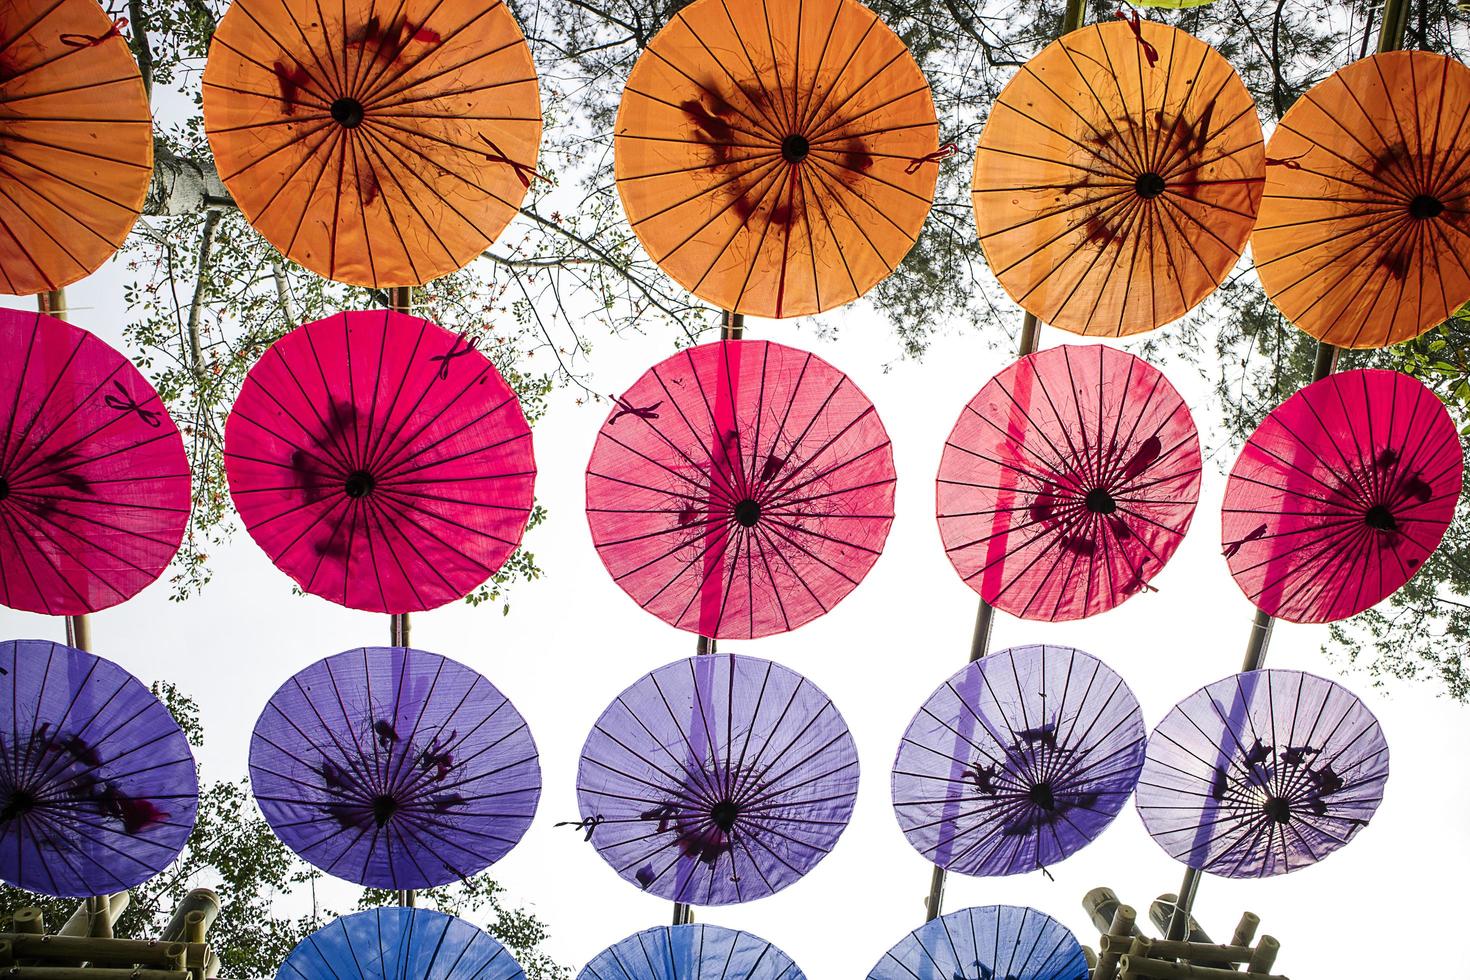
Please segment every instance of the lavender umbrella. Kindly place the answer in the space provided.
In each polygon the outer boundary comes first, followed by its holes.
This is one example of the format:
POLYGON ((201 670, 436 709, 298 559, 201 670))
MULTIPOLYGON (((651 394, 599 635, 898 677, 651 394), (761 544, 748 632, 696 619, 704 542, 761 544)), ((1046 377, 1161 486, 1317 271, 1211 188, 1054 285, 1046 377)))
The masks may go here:
POLYGON ((651 928, 628 937, 601 952, 584 967, 576 980, 804 980, 804 976, 794 962, 777 947, 751 934, 711 925, 690 924, 651 928))
POLYGON ((1138 703, 1122 679, 1097 659, 1069 647, 1035 645, 1002 650, 968 665, 937 690, 915 716, 901 742, 892 773, 893 803, 899 822, 913 847, 940 867, 965 874, 986 876, 1024 873, 1062 860, 1098 836, 1122 808, 1137 780, 1144 753, 1145 729, 1138 703))
POLYGON ((40 639, 0 642, 0 880, 51 896, 88 896, 125 890, 146 880, 170 864, 182 849, 195 822, 198 788, 194 761, 186 738, 166 707, 139 681, 117 665, 83 651, 40 639))
POLYGON ((889 950, 868 975, 868 980, 1085 980, 1089 975, 1082 947, 1070 931, 1049 916, 1030 908, 998 905, 963 909, 925 923, 889 950))
POLYGON ((386 907, 363 911, 337 919, 303 939, 290 951, 277 974, 277 980, 502 980, 525 980, 525 973, 499 941, 467 921, 432 910, 400 907, 386 907))
POLYGON ((1292 871, 1315 862, 1348 842, 1369 820, 1379 804, 1388 775, 1388 748, 1375 717, 1351 692, 1329 680, 1292 670, 1263 670, 1233 675, 1207 686, 1175 706, 1150 737, 1135 804, 1149 832, 1171 856, 1195 868, 1227 877, 1265 877, 1292 871))
POLYGON ((436 654, 409 648, 360 648, 318 661, 289 679, 270 699, 254 728, 249 759, 252 787, 264 815, 280 838, 306 860, 327 872, 370 887, 413 889, 443 884, 478 872, 505 855, 528 829, 541 791, 537 750, 523 717, 491 683, 472 669, 436 654))
POLYGON ((832 848, 850 818, 858 783, 857 751, 843 719, 829 698, 802 676, 779 665, 750 656, 708 655, 675 662, 646 675, 622 693, 598 720, 583 749, 578 778, 578 797, 587 837, 619 874, 648 892, 683 904, 718 905, 751 900, 779 891, 805 874, 832 848))

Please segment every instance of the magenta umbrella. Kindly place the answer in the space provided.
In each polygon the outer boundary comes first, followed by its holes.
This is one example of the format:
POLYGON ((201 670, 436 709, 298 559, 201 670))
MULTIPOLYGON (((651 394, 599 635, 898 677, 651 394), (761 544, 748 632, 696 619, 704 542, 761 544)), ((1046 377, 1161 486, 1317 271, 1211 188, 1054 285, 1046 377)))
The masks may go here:
POLYGON ((61 320, 35 313, 0 309, 0 487, 0 603, 17 609, 54 615, 79 615, 107 608, 133 596, 161 574, 178 550, 190 512, 190 475, 180 432, 152 387, 126 357, 86 331, 61 320))
POLYGON ((389 311, 344 313, 297 328, 273 345, 250 371, 226 425, 226 469, 232 496, 250 535, 303 590, 352 608, 397 614, 432 608, 465 596, 499 570, 519 544, 532 507, 535 468, 530 431, 514 392, 475 343, 424 320, 389 311))
POLYGON ((1247 442, 1229 477, 1223 506, 1222 539, 1232 575, 1247 597, 1269 615, 1297 622, 1329 622, 1352 616, 1390 596, 1414 575, 1439 544, 1454 514, 1462 483, 1463 456, 1458 433, 1445 405, 1419 381, 1391 369, 1341 372, 1307 386, 1270 414, 1247 442))

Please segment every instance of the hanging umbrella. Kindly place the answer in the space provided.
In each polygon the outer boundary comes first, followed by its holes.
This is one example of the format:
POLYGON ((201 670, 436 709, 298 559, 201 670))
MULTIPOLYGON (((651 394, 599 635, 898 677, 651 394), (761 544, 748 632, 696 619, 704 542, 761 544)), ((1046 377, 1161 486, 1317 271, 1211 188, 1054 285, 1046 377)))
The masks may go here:
POLYGON ((858 0, 805 0, 801 3, 729 3, 724 0, 696 0, 681 9, 649 43, 629 76, 615 125, 616 180, 628 219, 648 255, 687 290, 721 308, 770 318, 815 314, 858 298, 893 271, 914 244, 931 206, 940 162, 954 148, 938 148, 938 125, 928 83, 901 40, 858 0))
POLYGON ((127 21, 113 21, 94 0, 8 0, 0 9, 0 194, 6 216, 0 224, 0 292, 26 295, 60 288, 94 272, 121 247, 143 207, 153 168, 153 136, 149 103, 139 70, 121 30, 127 21))
POLYGON ((893 517, 894 468, 889 438, 871 402, 846 376, 810 353, 767 342, 723 341, 685 350, 653 367, 618 400, 599 434, 587 471, 587 511, 595 546, 615 581, 643 608, 676 627, 714 638, 752 638, 793 629, 828 611, 860 582, 879 555, 893 517))
POLYGON ((203 117, 220 176, 249 222, 286 256, 325 277, 362 286, 416 285, 460 269, 484 251, 516 214, 535 173, 542 121, 536 73, 528 47, 507 3, 400 3, 358 0, 323 5, 305 0, 234 0, 213 36, 203 80, 203 117))
POLYGON ((1143 760, 1145 731, 1139 704, 1123 680, 1099 660, 1069 647, 1036 645, 1005 649, 968 665, 935 691, 911 722, 901 742, 892 772, 892 794, 898 822, 912 845, 927 859, 950 871, 984 876, 1024 873, 1056 863, 1092 841, 1108 826, 1131 794, 1143 760))
POLYGON ((1357 370, 1332 375, 1299 391, 1269 415, 1248 440, 1227 482, 1223 506, 1222 539, 1232 575, 1250 600, 1271 616, 1298 622, 1327 622, 1345 618, 1379 603, 1407 582, 1435 550, 1453 517, 1461 488, 1463 463, 1459 435, 1443 403, 1419 381, 1393 370, 1357 370))
POLYGON ((1339 347, 1383 348, 1413 338, 1443 322, 1470 299, 1470 156, 1464 152, 1470 106, 1470 70, 1455 59, 1427 52, 1392 52, 1375 55, 1346 66, 1302 95, 1281 119, 1267 148, 1268 177, 1251 248, 1263 288, 1285 317, 1308 334, 1339 347))
POLYGON ((707 924, 689 924, 651 928, 628 937, 599 953, 579 972, 577 980, 804 980, 804 975, 787 955, 766 941, 748 933, 707 924))
POLYGON ((677 661, 646 675, 623 692, 597 721, 584 746, 578 772, 578 798, 587 838, 620 875, 651 894, 688 904, 720 905, 753 900, 783 889, 808 872, 830 851, 850 818, 859 781, 856 749, 843 719, 830 700, 804 677, 782 666, 753 657, 720 654, 677 661))
POLYGON ((391 311, 344 313, 297 328, 273 345, 247 375, 225 429, 226 470, 233 499, 249 532, 274 562, 306 591, 353 608, 396 614, 432 608, 465 596, 497 571, 519 544, 532 507, 535 469, 530 432, 514 392, 476 345, 429 322, 391 311))
POLYGON ((1316 862, 1350 841, 1372 816, 1381 800, 1388 773, 1388 748, 1375 717, 1351 692, 1331 681, 1298 671, 1273 669, 1238 674, 1210 684, 1175 706, 1151 735, 1135 803, 1148 831, 1170 856, 1200 870, 1232 878, 1265 877, 1289 872, 1316 862))
POLYGON ((1173 554, 1189 526, 1198 497, 1201 467, 1198 437, 1188 409, 1164 375, 1138 357, 1100 346, 1054 348, 1024 357, 991 380, 964 409, 946 444, 938 475, 937 510, 942 542, 958 573, 988 602, 1021 618, 1067 621, 1104 612, 1144 589, 1173 554))
POLYGON ((106 608, 133 596, 163 573, 179 548, 190 513, 190 475, 180 432, 152 387, 126 357, 86 331, 56 318, 0 309, 0 420, 0 603, 13 608, 54 615, 77 615, 106 608))
POLYGON ((1082 948, 1072 933, 1058 922, 1035 909, 1004 905, 968 908, 942 916, 915 930, 888 951, 868 975, 868 980, 1084 980, 1090 975, 1082 948))
POLYGON ((501 943, 476 926, 459 918, 429 909, 402 907, 381 907, 341 917, 305 937, 288 954, 276 976, 278 980, 423 980, 524 980, 525 973, 501 943))
POLYGON ((1254 223, 1264 177, 1263 137, 1252 96, 1226 60, 1210 47, 1185 32, 1134 16, 1132 21, 1097 24, 1065 35, 1031 59, 1002 91, 983 130, 974 166, 974 206, 982 247, 1003 288, 1021 305, 1046 323, 1085 335, 1118 336, 1149 330, 1181 317, 1214 290, 1239 259, 1254 223))
POLYGON ((523 716, 488 680, 468 667, 433 653, 407 648, 361 648, 320 660, 289 679, 270 699, 255 727, 249 752, 252 789, 265 817, 280 838, 303 858, 329 873, 372 888, 415 889, 445 884, 479 872, 508 853, 529 827, 539 798, 541 782, 536 748, 523 716))
POLYGON ((0 879, 18 887, 51 896, 83 897, 122 891, 148 880, 174 861, 190 835, 197 811, 198 782, 188 741, 167 708, 138 680, 113 663, 83 651, 43 640, 13 640, 0 643, 0 879))

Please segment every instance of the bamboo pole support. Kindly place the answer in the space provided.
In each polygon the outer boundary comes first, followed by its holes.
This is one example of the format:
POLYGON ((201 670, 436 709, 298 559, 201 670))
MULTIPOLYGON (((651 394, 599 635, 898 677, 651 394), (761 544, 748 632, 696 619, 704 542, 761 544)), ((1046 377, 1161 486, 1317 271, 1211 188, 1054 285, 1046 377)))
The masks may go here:
POLYGON ((161 969, 141 969, 129 967, 111 968, 79 967, 66 966, 60 967, 18 966, 6 971, 5 977, 11 980, 191 980, 188 971, 173 971, 161 969))
POLYGON ((1115 903, 1115 908, 1106 933, 1100 937, 1099 961, 1093 967, 1092 980, 1112 980, 1116 977, 1120 958, 1123 953, 1130 949, 1134 938, 1139 934, 1136 925, 1136 911, 1130 906, 1115 903))
POLYGON ((203 917, 198 941, 203 941, 204 935, 216 919, 221 909, 221 904, 216 892, 208 888, 196 888, 189 891, 176 907, 160 938, 164 942, 183 940, 193 942, 190 930, 194 913, 199 912, 203 917))
MULTIPOLYGON (((1224 966, 1235 963, 1248 963, 1256 951, 1249 945, 1222 945, 1184 942, 1161 939, 1151 939, 1149 950, 1152 957, 1181 960, 1202 965, 1224 966)), ((1128 937, 1102 936, 1102 949, 1104 954, 1113 953, 1119 956, 1129 953, 1131 949, 1128 937)))
POLYGON ((32 935, 43 935, 45 930, 43 912, 37 907, 26 907, 17 910, 12 917, 13 928, 15 932, 32 935))
POLYGON ((0 940, 0 970, 7 970, 14 965, 14 958, 12 946, 10 942, 5 940, 0 940))
MULTIPOLYGON (((1159 896, 1150 906, 1150 918, 1156 927, 1165 932, 1167 939, 1197 943, 1210 944, 1212 940, 1195 919, 1187 913, 1179 915, 1180 904, 1177 895, 1166 893, 1159 896), (1178 934, 1174 934, 1176 920, 1179 930, 1178 934)), ((1196 871, 1195 884, 1199 880, 1196 871)))
MULTIPOLYGON (((91 899, 83 901, 61 927, 56 931, 56 935, 66 937, 89 937, 92 924, 91 899)), ((106 896, 110 921, 115 923, 129 907, 131 897, 129 892, 123 891, 106 896)))
POLYGON ((1085 964, 1089 970, 1095 970, 1099 960, 1097 952, 1093 950, 1090 946, 1083 944, 1081 948, 1083 952, 1085 964))
POLYGON ((1260 939, 1252 956, 1247 965, 1247 970, 1254 973, 1264 973, 1272 968, 1280 947, 1279 943, 1273 936, 1263 935, 1260 939))
POLYGON ((24 959, 62 960, 70 964, 83 962, 122 966, 166 967, 176 961, 179 969, 205 966, 211 951, 204 943, 166 942, 155 940, 99 939, 77 936, 41 935, 22 933, 0 933, 0 942, 6 943, 14 956, 24 959))
POLYGON ((207 926, 205 913, 198 910, 187 912, 185 919, 185 942, 204 944, 207 926))
POLYGON ((1246 911, 1242 915, 1230 942, 1231 946, 1249 946, 1254 939, 1260 922, 1259 917, 1252 912, 1246 911))
POLYGON ((1285 976, 1262 973, 1241 973, 1231 969, 1176 963, 1170 961, 1135 957, 1130 953, 1122 958, 1121 964, 1122 969, 1121 980, 1290 980, 1285 976))

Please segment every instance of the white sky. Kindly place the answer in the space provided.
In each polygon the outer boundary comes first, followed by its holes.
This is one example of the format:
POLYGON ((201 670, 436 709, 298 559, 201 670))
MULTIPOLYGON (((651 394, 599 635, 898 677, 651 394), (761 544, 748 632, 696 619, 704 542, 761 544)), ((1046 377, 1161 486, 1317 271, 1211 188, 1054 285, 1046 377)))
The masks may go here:
MULTIPOLYGON (((698 919, 755 932, 787 951, 812 980, 863 977, 889 947, 922 921, 930 868, 900 833, 889 803, 889 770, 901 733, 924 698, 966 660, 976 602, 942 553, 933 513, 933 481, 943 441, 965 401, 1009 359, 973 333, 942 339, 922 363, 890 363, 896 348, 884 324, 860 305, 828 316, 843 328, 832 343, 778 322, 748 321, 747 335, 811 348, 853 377, 874 402, 895 443, 898 512, 885 552, 863 584, 829 615, 787 635, 720 647, 775 659, 807 675, 833 698, 854 733, 863 767, 857 812, 837 846, 807 877, 779 894, 745 905, 698 911, 698 919)), ((493 869, 513 899, 551 924, 550 953, 577 969, 604 947, 639 929, 668 922, 672 907, 620 879, 575 832, 551 824, 577 818, 575 771, 582 742, 597 715, 624 686, 654 667, 693 654, 695 639, 643 612, 615 586, 596 557, 583 515, 583 470, 606 408, 574 406, 568 390, 535 431, 539 496, 551 517, 528 541, 548 576, 515 589, 511 614, 456 604, 413 617, 413 645, 457 658, 487 675, 526 715, 540 749, 544 788, 539 814, 524 841, 493 869)), ((1470 976, 1470 946, 1451 940, 1462 927, 1460 882, 1470 868, 1470 770, 1451 752, 1470 741, 1470 713, 1426 688, 1400 683, 1384 693, 1359 674, 1345 679, 1381 719, 1393 754, 1386 798, 1372 823, 1351 844, 1316 866, 1280 878, 1246 882, 1204 879, 1196 914, 1219 942, 1227 939, 1242 909, 1251 909, 1283 944, 1277 968, 1297 980, 1359 976, 1470 976)), ((164 583, 93 617, 93 648, 145 679, 169 678, 201 703, 208 744, 201 759, 208 780, 244 774, 250 730, 264 702, 286 677, 320 657, 354 647, 387 643, 388 619, 292 595, 289 582, 244 533, 211 557, 216 578, 201 597, 175 605, 164 583)), ((1101 657, 1130 683, 1152 728, 1178 699, 1239 668, 1253 610, 1231 580, 1220 552, 1218 507, 1228 459, 1206 463, 1204 492, 1191 532, 1149 593, 1091 620, 1043 625, 998 616, 993 647, 1043 642, 1073 645, 1101 657)), ((1086 890, 1106 883, 1144 914, 1155 894, 1176 889, 1183 869, 1150 840, 1130 804, 1099 840, 1043 875, 996 879, 950 878, 946 910, 991 903, 1030 904, 1062 920, 1093 946, 1097 936, 1079 906, 1086 890)), ((674 348, 669 336, 595 337, 593 389, 618 393, 674 348)), ((69 291, 75 321, 117 345, 125 318, 119 264, 69 291)), ((1327 628, 1278 625, 1267 664, 1339 676, 1318 650, 1327 628)), ((0 638, 64 638, 62 620, 0 609, 0 638)), ((1160 364, 1189 401, 1203 430, 1218 413, 1187 366, 1160 364)), ((299 913, 306 898, 283 895, 282 907, 299 913)), ((1072 339, 1048 328, 1043 347, 1072 339)), ((321 892, 346 907, 351 890, 321 892)), ((3 298, 4 305, 31 308, 29 299, 3 298)))

